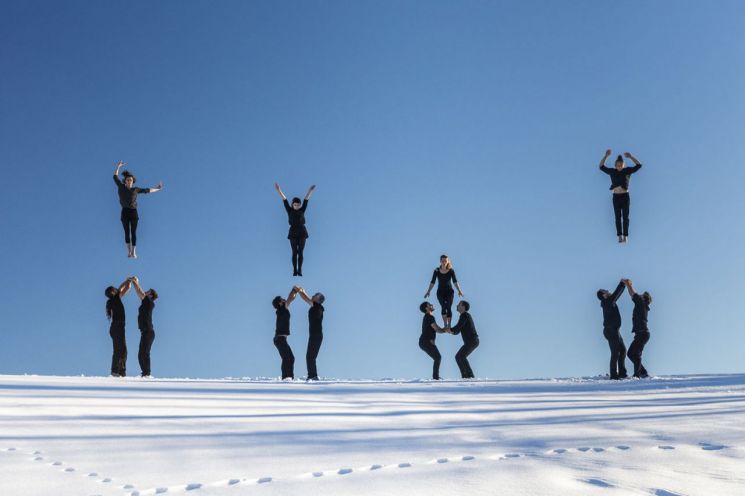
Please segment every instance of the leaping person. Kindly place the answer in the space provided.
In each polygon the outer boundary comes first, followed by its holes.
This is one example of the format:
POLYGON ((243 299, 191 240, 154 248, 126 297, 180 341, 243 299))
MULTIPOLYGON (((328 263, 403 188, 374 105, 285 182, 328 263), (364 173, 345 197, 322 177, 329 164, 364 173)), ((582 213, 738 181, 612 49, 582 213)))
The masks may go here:
POLYGON ((456 287, 460 298, 464 296, 457 279, 450 260, 448 256, 443 254, 440 258, 440 266, 434 270, 430 284, 424 298, 428 298, 437 280, 438 286, 436 295, 441 307, 441 312, 444 322, 443 327, 450 327, 452 316, 452 307, 454 296, 453 283, 456 287))
POLYGON ((311 185, 302 202, 298 197, 293 198, 290 205, 279 184, 275 182, 275 188, 282 199, 286 211, 288 215, 289 231, 287 236, 290 242, 292 253, 293 276, 302 276, 303 254, 306 241, 308 237, 308 232, 305 226, 305 212, 310 198, 316 187, 315 185, 311 185))
POLYGON ((136 177, 128 171, 121 171, 125 181, 120 180, 119 175, 120 169, 126 163, 119 161, 116 165, 115 172, 113 176, 114 181, 117 185, 120 204, 122 208, 120 219, 124 229, 125 237, 125 241, 128 251, 128 258, 137 258, 136 251, 137 237, 136 233, 139 219, 137 207, 137 198, 138 194, 154 193, 162 190, 163 186, 162 182, 152 188, 145 188, 133 187, 136 181, 136 177))
POLYGON ((630 200, 629 191, 630 176, 638 171, 643 166, 631 153, 625 152, 623 156, 618 155, 615 161, 614 168, 605 167, 605 162, 612 153, 612 150, 608 149, 605 154, 599 165, 600 170, 610 176, 611 180, 611 185, 610 189, 613 193, 613 204, 616 228, 619 243, 626 243, 629 231, 629 220, 630 200), (633 161, 635 165, 627 168, 624 161, 624 157, 633 161))

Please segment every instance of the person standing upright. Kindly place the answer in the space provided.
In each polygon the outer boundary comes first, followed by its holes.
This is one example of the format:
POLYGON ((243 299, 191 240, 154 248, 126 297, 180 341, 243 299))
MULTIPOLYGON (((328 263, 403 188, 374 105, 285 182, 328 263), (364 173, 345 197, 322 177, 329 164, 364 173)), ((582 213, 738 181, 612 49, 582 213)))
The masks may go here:
POLYGON ((138 360, 140 365, 142 378, 151 376, 151 360, 150 356, 151 348, 155 338, 155 334, 152 319, 152 314, 158 294, 155 290, 151 288, 146 292, 142 290, 137 277, 133 276, 131 280, 137 294, 141 301, 138 313, 138 326, 141 333, 138 355, 138 360))
POLYGON ((305 213, 310 198, 316 187, 315 185, 311 185, 302 203, 299 197, 292 198, 292 204, 289 203, 279 184, 275 182, 275 188, 282 199, 286 211, 288 216, 288 222, 290 226, 288 234, 292 252, 293 276, 302 276, 302 269, 304 258, 304 249, 306 241, 309 236, 305 223, 305 213))
POLYGON ((325 296, 319 292, 310 297, 303 288, 295 287, 299 295, 304 301, 311 306, 308 312, 309 328, 309 336, 306 354, 307 376, 307 381, 315 381, 319 380, 316 361, 323 341, 323 321, 325 309, 323 305, 325 301, 325 296))
POLYGON ((279 295, 273 299, 272 304, 276 311, 276 317, 275 336, 273 342, 278 351, 281 358, 281 368, 282 380, 289 379, 294 379, 294 355, 288 343, 288 337, 290 334, 290 316, 289 306, 298 294, 294 286, 286 300, 279 295))
POLYGON ((106 305, 106 315, 110 323, 110 329, 109 333, 112 340, 113 348, 111 367, 111 375, 115 377, 126 377, 126 367, 127 351, 125 333, 125 310, 121 299, 129 290, 131 286, 131 282, 128 278, 116 288, 112 286, 106 287, 105 294, 107 298, 106 305))
POLYGON ((605 162, 612 153, 612 150, 608 149, 605 154, 599 165, 600 170, 610 176, 611 180, 611 184, 610 189, 613 193, 613 204, 616 228, 619 243, 626 243, 628 238, 629 230, 629 222, 630 200, 629 190, 630 176, 638 171, 643 166, 631 153, 627 152, 623 155, 618 155, 615 161, 614 168, 609 168, 605 166, 605 162), (624 156, 633 161, 635 165, 632 167, 625 167, 624 156))
POLYGON ((652 297, 649 292, 645 292, 641 295, 634 290, 632 281, 628 279, 624 279, 623 281, 634 304, 633 317, 632 315, 633 324, 632 331, 634 335, 633 341, 628 350, 628 357, 634 365, 634 371, 633 376, 639 378, 644 378, 648 377, 648 373, 642 363, 642 356, 645 346, 650 338, 650 334, 648 326, 648 314, 652 301, 652 297))
POLYGON ((433 359, 433 372, 432 376, 433 380, 440 380, 439 372, 441 361, 441 355, 435 343, 437 333, 441 333, 445 330, 438 326, 433 315, 434 307, 431 303, 425 301, 419 306, 420 310, 424 315, 422 323, 421 335, 419 339, 419 347, 433 359))
POLYGON ((597 297, 600 301, 601 306, 603 313, 603 334, 608 342, 611 354, 610 361, 610 379, 623 379, 627 377, 627 372, 625 367, 626 349, 620 330, 622 322, 619 310, 617 306, 617 300, 623 292, 625 286, 622 280, 611 295, 606 289, 601 289, 597 291, 597 297))

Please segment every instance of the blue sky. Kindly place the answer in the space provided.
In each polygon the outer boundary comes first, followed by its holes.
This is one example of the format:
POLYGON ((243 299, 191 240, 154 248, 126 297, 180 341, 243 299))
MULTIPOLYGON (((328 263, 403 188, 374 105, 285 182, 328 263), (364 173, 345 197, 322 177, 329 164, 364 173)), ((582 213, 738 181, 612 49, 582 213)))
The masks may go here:
MULTIPOLYGON (((742 2, 471 1, 95 2, 7 1, 0 6, 0 160, 3 172, 0 249, 0 373, 107 374, 111 350, 102 289, 134 273, 161 293, 154 315, 153 373, 157 376, 278 376, 271 299, 292 287, 286 217, 272 183, 279 180, 288 196, 301 196, 312 182, 319 186, 309 206, 304 287, 327 294, 324 344, 318 361, 321 376, 354 378, 427 377, 431 361, 417 347, 421 318, 418 307, 441 252, 452 258, 482 340, 471 361, 478 377, 504 378, 605 374, 608 356, 595 291, 627 276, 656 297, 649 317, 652 336, 645 355, 650 373, 742 372, 743 231, 745 76, 742 2), (630 244, 616 245, 608 180, 596 167, 607 147, 635 153, 645 166, 633 179, 630 244), (127 260, 111 172, 116 159, 125 160, 144 186, 165 181, 164 192, 140 199, 139 260, 127 260)), ((305 375, 306 305, 292 304, 296 375, 305 375)), ((137 373, 136 295, 127 298, 129 373, 137 373)), ((460 337, 439 337, 444 377, 457 377, 454 356, 460 337)), ((629 344, 632 305, 623 295, 624 336, 629 344)))

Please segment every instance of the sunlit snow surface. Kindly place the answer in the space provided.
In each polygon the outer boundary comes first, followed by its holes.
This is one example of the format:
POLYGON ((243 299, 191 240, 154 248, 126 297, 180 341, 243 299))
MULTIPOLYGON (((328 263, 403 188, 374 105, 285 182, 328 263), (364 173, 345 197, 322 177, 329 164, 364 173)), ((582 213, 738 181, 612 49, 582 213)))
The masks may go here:
POLYGON ((129 494, 246 495, 571 495, 745 495, 745 375, 708 375, 616 382, 594 379, 506 381, 330 381, 310 384, 257 380, 208 380, 15 376, 0 376, 0 495, 125 495, 129 494))

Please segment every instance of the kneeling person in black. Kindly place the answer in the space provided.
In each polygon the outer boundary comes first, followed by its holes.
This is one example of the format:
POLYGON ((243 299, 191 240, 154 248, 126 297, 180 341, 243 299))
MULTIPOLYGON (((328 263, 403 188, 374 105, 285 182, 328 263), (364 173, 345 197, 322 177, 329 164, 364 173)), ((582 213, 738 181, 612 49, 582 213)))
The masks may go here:
POLYGON ((433 315, 434 307, 431 303, 425 301, 420 306, 420 311, 425 314, 423 318, 422 327, 422 333, 419 340, 419 347, 433 359, 433 380, 440 380, 439 370, 441 361, 441 355, 435 344, 436 334, 444 332, 444 330, 438 326, 433 315))
POLYGON ((634 377, 640 378, 644 378, 648 377, 648 373, 642 363, 642 354, 645 346, 650 338, 650 333, 648 327, 648 314, 652 299, 650 293, 645 292, 641 295, 635 291, 631 280, 625 279, 623 281, 634 303, 633 318, 632 316, 633 324, 632 333, 634 333, 634 338, 628 350, 628 357, 634 365, 634 377))
POLYGON ((303 288, 296 287, 301 298, 311 306, 308 313, 309 327, 309 336, 306 354, 307 376, 307 381, 315 381, 319 380, 316 363, 323 339, 323 332, 322 328, 324 313, 323 303, 325 302, 325 297, 322 293, 317 292, 310 298, 303 288))
POLYGON ((617 301, 624 289, 624 284, 621 280, 612 294, 604 289, 597 290, 597 296, 600 301, 603 313, 603 335, 607 339, 611 353, 610 362, 610 379, 622 379, 627 377, 627 372, 625 366, 626 348, 620 333, 621 324, 622 324, 620 313, 617 305, 617 301))
POLYGON ((479 338, 472 318, 469 312, 470 308, 470 304, 466 300, 461 300, 456 308, 460 315, 458 323, 449 330, 453 335, 461 334, 463 341, 463 345, 456 354, 455 358, 463 378, 474 378, 474 374, 467 358, 479 345, 479 338))
POLYGON ((273 299, 272 304, 276 311, 276 319, 275 336, 273 342, 278 351, 281 358, 281 367, 282 379, 294 379, 294 356, 287 340, 290 333, 290 317, 289 306, 295 298, 297 294, 296 288, 293 288, 287 299, 283 299, 281 296, 277 296, 273 299))
POLYGON ((142 377, 147 377, 151 376, 151 361, 150 356, 151 348, 155 338, 155 334, 152 319, 152 314, 158 294, 155 290, 151 288, 146 292, 142 290, 138 278, 133 276, 131 280, 137 294, 141 300, 141 304, 138 311, 138 326, 141 333, 138 356, 142 377))

